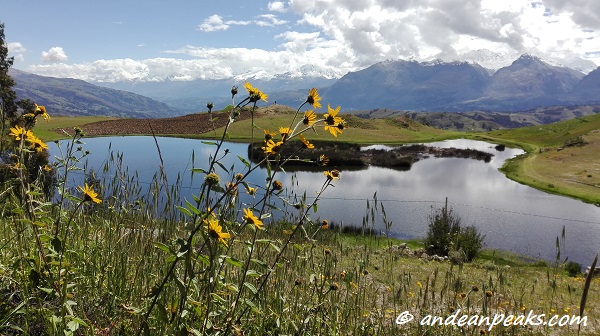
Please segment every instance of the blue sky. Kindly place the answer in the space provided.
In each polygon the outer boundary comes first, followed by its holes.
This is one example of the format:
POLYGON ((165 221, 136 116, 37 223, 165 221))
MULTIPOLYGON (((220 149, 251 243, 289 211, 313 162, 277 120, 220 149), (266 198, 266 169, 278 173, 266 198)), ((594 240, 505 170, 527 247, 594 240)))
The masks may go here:
POLYGON ((180 80, 228 78, 249 73, 261 73, 265 76, 302 70, 323 73, 336 77, 387 59, 404 59, 427 60, 440 57, 446 60, 468 58, 469 51, 485 49, 507 56, 504 62, 523 53, 531 53, 567 63, 590 61, 600 64, 600 0, 554 0, 534 1, 512 0, 431 0, 427 1, 363 0, 218 1, 182 0, 169 2, 152 0, 92 1, 70 0, 43 1, 39 0, 17 1, 2 0, 0 21, 5 23, 5 33, 11 56, 15 57, 15 68, 43 75, 76 78, 92 81, 159 81, 167 78, 180 80))

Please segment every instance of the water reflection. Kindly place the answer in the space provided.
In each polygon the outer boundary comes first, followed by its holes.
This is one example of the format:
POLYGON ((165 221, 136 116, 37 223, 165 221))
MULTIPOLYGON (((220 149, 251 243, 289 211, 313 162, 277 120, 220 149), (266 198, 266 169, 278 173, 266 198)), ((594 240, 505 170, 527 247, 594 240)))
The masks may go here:
MULTIPOLYGON (((566 245, 562 255, 588 266, 600 246, 600 208, 572 199, 545 193, 509 180, 497 170, 507 158, 522 154, 521 150, 507 148, 503 151, 497 151, 492 143, 464 140, 453 140, 430 144, 436 146, 479 149, 494 154, 490 162, 456 158, 429 158, 416 162, 409 171, 372 167, 358 171, 342 171, 341 179, 335 183, 336 187, 328 190, 319 204, 318 213, 313 216, 344 224, 361 225, 367 202, 376 192, 379 200, 384 204, 388 217, 393 223, 390 234, 397 237, 408 238, 424 237, 427 229, 427 220, 433 207, 441 207, 446 197, 465 225, 476 225, 485 236, 485 246, 505 249, 553 261, 556 252, 554 243, 564 224, 566 228, 566 245)), ((92 151, 89 165, 100 171, 111 150, 122 152, 124 163, 132 171, 138 171, 140 182, 148 182, 159 169, 160 161, 153 137, 111 137, 86 139, 84 149, 92 151)), ((203 144, 197 140, 170 138, 157 138, 170 184, 175 182, 179 173, 182 179, 181 199, 191 199, 191 193, 197 192, 203 176, 191 177, 191 167, 207 168, 209 158, 216 147, 203 144)), ((300 182, 300 194, 305 190, 308 197, 313 198, 325 179, 321 171, 297 171, 279 175, 285 187, 292 187, 294 175, 300 182)), ((227 167, 235 166, 238 172, 245 167, 236 155, 247 158, 247 144, 227 143, 224 147, 231 152, 222 162, 227 167)), ((261 186, 265 184, 266 170, 258 169, 248 177, 251 183, 261 186)), ((382 231, 386 229, 380 219, 375 229, 382 231)), ((52 145, 50 153, 56 153, 56 146, 52 145)))

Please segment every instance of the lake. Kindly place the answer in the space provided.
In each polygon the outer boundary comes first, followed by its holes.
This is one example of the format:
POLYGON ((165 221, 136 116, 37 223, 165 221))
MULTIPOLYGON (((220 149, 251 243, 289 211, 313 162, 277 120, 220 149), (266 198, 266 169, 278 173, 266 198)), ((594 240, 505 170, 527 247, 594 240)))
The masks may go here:
MULTIPOLYGON (((451 140, 429 144, 440 147, 473 148, 494 154, 490 162, 458 158, 429 158, 418 161, 407 171, 375 167, 369 167, 363 170, 345 170, 340 167, 341 177, 334 187, 327 190, 318 204, 318 212, 311 215, 313 219, 326 219, 337 224, 361 226, 366 212, 366 204, 377 192, 377 199, 384 205, 388 220, 393 222, 388 234, 401 239, 425 237, 429 218, 433 209, 442 207, 447 196, 449 205, 462 219, 463 225, 475 225, 485 236, 485 246, 507 250, 551 261, 555 259, 556 251, 555 242, 565 226, 566 238, 561 256, 588 266, 600 248, 600 208, 574 199, 546 193, 507 179, 498 169, 508 159, 524 152, 519 149, 506 148, 503 152, 496 150, 493 144, 468 140, 451 140)), ((161 166, 154 138, 147 136, 128 136, 84 139, 83 149, 91 151, 87 166, 101 172, 111 152, 123 153, 123 162, 131 174, 137 172, 137 178, 142 185, 149 183, 161 166)), ((169 183, 175 183, 179 174, 181 178, 181 204, 184 197, 191 201, 191 193, 197 193, 204 177, 197 174, 191 179, 191 167, 208 169, 208 157, 217 147, 203 144, 200 140, 157 137, 169 183)), ((289 190, 300 180, 300 185, 292 189, 300 195, 306 190, 307 198, 312 199, 325 180, 321 171, 282 172, 278 177, 289 190)), ((235 164, 237 172, 246 168, 236 155, 247 158, 247 144, 227 143, 223 146, 231 151, 222 163, 228 168, 235 164)), ((249 182, 263 186, 267 169, 258 169, 249 176, 249 182)), ((386 231, 380 215, 374 228, 380 232, 386 231)), ((57 144, 50 143, 51 156, 58 155, 57 144)), ((72 183, 79 183, 76 176, 72 183)))

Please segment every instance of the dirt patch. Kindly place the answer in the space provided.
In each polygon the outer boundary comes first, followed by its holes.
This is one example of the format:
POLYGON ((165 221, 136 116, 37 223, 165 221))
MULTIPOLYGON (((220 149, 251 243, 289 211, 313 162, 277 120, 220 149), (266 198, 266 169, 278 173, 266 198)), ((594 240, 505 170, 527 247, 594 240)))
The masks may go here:
MULTIPOLYGON (((209 113, 205 112, 170 118, 142 119, 121 119, 101 121, 83 125, 81 128, 87 136, 129 135, 145 134, 168 135, 202 134, 211 130, 225 126, 229 117, 229 113, 225 112, 218 112, 212 113, 212 122, 209 113)), ((242 120, 251 118, 251 114, 249 110, 243 110, 235 120, 242 120)), ((260 117, 265 113, 258 110, 254 117, 260 117)), ((72 135, 73 129, 64 129, 72 135)), ((62 133, 62 129, 58 129, 58 133, 62 133)))

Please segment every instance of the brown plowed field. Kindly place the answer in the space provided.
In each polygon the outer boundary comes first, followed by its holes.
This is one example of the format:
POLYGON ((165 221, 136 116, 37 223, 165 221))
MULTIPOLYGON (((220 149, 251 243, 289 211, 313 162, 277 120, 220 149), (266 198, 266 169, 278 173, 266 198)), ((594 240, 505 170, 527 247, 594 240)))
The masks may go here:
MULTIPOLYGON (((86 136, 127 135, 147 134, 164 135, 171 135, 200 134, 225 126, 229 117, 229 112, 212 112, 213 123, 211 121, 208 112, 204 112, 169 118, 141 119, 118 119, 95 122, 80 126, 86 136)), ((267 115, 290 113, 294 113, 293 109, 283 105, 272 104, 267 106, 258 108, 255 113, 255 118, 259 118, 267 115)), ((236 119, 237 120, 251 119, 250 109, 244 108, 236 119)), ((65 129, 70 133, 72 134, 72 129, 65 129)))
MULTIPOLYGON (((170 134, 199 134, 207 132, 214 128, 224 127, 229 117, 229 113, 219 112, 213 113, 214 126, 208 113, 199 113, 170 118, 142 119, 120 119, 101 121, 83 125, 81 128, 87 136, 122 135, 147 134, 165 135, 170 134)), ((243 111, 236 120, 250 119, 251 114, 247 111, 243 111)))

